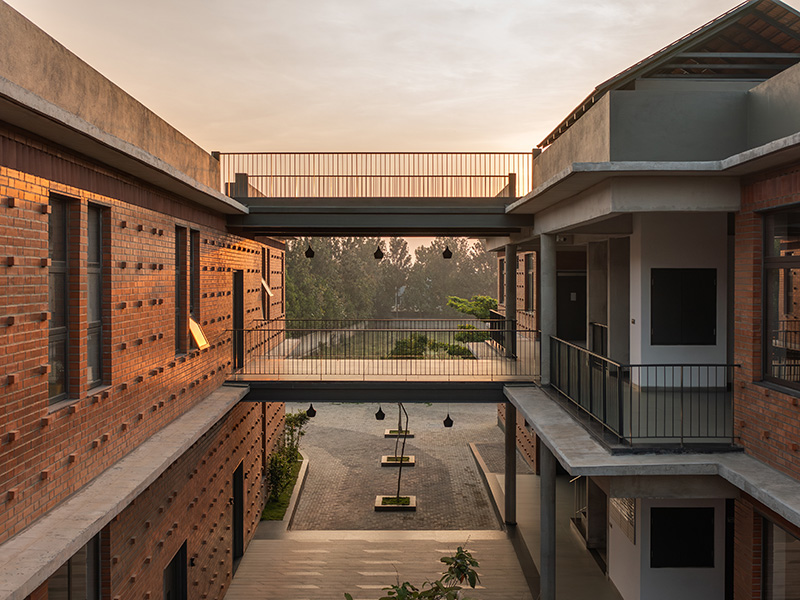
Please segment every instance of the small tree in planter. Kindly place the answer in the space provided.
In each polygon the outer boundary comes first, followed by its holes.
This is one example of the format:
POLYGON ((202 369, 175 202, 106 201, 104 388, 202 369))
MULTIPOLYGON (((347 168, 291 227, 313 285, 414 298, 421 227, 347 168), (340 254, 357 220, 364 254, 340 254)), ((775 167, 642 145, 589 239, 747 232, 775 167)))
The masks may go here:
MULTIPOLYGON (((440 561, 449 566, 439 579, 433 582, 426 582, 419 588, 408 582, 399 583, 382 589, 389 593, 379 600, 468 600, 461 595, 462 588, 459 584, 467 583, 473 590, 480 581, 478 574, 474 569, 479 566, 478 561, 472 557, 471 553, 460 546, 452 557, 442 557, 440 561)), ((354 600, 348 592, 344 594, 346 600, 354 600)))
POLYGON ((300 458, 299 447, 301 438, 305 433, 305 427, 310 419, 304 410, 293 413, 286 413, 284 421, 284 433, 281 447, 271 454, 267 471, 270 495, 268 500, 275 500, 286 488, 292 480, 292 467, 300 458))

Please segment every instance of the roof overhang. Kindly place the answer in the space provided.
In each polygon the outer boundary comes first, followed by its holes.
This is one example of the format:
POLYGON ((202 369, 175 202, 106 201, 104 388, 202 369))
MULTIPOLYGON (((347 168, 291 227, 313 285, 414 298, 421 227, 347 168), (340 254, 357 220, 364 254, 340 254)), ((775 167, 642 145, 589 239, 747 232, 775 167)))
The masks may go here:
POLYGON ((214 211, 226 214, 248 214, 247 206, 195 180, 164 161, 134 145, 108 133, 75 115, 8 80, 0 76, 0 120, 34 134, 103 164, 149 183, 214 211))

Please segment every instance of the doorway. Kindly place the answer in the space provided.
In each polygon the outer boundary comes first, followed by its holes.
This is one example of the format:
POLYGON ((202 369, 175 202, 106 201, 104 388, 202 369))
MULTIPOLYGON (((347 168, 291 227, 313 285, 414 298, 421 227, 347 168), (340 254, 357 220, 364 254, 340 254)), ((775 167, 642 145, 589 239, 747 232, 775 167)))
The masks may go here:
POLYGON ((586 343, 587 301, 587 273, 583 272, 557 272, 556 300, 557 312, 557 337, 565 341, 582 343, 586 343))

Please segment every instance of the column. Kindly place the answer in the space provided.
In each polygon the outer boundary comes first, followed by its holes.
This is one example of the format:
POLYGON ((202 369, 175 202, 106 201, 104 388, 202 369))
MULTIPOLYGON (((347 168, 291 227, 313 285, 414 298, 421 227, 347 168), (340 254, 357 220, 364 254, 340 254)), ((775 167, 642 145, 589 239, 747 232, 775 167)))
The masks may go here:
POLYGON ((504 336, 505 340, 506 358, 516 358, 516 326, 515 328, 517 305, 517 288, 516 284, 517 270, 517 244, 506 244, 505 249, 505 291, 506 331, 504 336))
POLYGON ((505 523, 508 525, 516 525, 516 408, 508 399, 505 403, 505 523))
POLYGON ((540 263, 541 270, 540 281, 540 314, 539 321, 541 329, 541 384, 546 386, 550 384, 551 366, 550 337, 556 335, 556 250, 555 235, 549 234, 541 234, 540 263))
POLYGON ((556 460, 551 451, 544 443, 540 443, 540 501, 541 560, 540 571, 540 600, 555 600, 556 548, 556 460))

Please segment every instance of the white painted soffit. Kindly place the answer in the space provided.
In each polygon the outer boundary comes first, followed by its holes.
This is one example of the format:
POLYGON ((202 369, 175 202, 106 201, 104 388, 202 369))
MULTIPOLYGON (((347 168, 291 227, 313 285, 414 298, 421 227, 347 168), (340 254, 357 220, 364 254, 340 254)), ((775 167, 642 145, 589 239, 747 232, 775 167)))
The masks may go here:
POLYGON ((800 161, 800 132, 721 160, 709 161, 664 162, 660 161, 626 161, 587 163, 574 163, 518 200, 507 207, 506 212, 512 214, 535 214, 559 202, 582 192, 607 179, 615 177, 643 177, 742 176, 800 161))
POLYGON ((130 143, 108 133, 75 115, 8 80, 0 76, 0 120, 33 133, 76 152, 210 209, 225 214, 246 214, 250 211, 246 206, 199 182, 157 157, 130 143))

